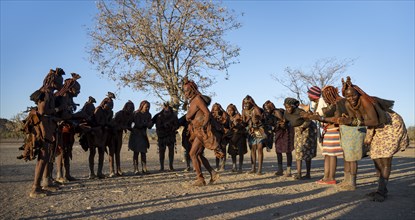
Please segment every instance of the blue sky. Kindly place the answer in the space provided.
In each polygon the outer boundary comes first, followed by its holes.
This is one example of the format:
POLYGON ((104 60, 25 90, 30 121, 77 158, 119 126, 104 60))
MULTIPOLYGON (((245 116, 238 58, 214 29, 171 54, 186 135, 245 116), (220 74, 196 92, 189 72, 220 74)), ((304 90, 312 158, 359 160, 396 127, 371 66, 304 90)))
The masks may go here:
MULTIPOLYGON (((354 65, 350 67, 344 76, 350 75, 354 83, 358 85, 370 95, 395 100, 395 111, 401 114, 408 126, 414 126, 414 95, 415 91, 414 44, 414 1, 224 1, 226 6, 244 14, 240 19, 242 28, 227 35, 228 40, 241 47, 240 62, 229 69, 230 79, 225 81, 224 75, 217 75, 217 83, 208 90, 217 94, 211 99, 225 107, 230 103, 234 103, 240 109, 242 99, 249 93, 260 106, 267 100, 273 101, 277 107, 282 107, 282 96, 291 96, 288 91, 271 78, 271 74, 282 73, 286 67, 301 69, 307 71, 317 60, 334 57, 339 60, 355 59, 354 65)), ((41 86, 45 74, 52 68, 61 67, 66 71, 65 79, 69 77, 71 72, 80 73, 81 94, 74 100, 82 106, 89 96, 94 96, 99 103, 109 90, 117 94, 113 111, 119 111, 127 100, 132 100, 137 106, 144 98, 154 103, 157 99, 145 93, 134 91, 129 88, 117 88, 116 82, 101 76, 89 62, 86 49, 90 42, 86 32, 88 27, 93 27, 93 18, 97 11, 94 1, 5 1, 1 0, 1 78, 0 117, 9 119, 33 104, 29 99, 29 95, 41 86)), ((153 106, 151 111, 154 115, 158 110, 153 106)))

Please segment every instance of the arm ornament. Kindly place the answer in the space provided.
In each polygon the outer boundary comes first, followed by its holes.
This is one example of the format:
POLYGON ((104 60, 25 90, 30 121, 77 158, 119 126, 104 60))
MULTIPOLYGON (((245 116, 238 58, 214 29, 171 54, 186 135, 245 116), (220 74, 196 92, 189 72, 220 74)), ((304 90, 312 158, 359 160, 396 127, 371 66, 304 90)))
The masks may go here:
POLYGON ((361 120, 357 118, 353 118, 353 119, 350 125, 355 126, 362 126, 363 125, 363 121, 361 121, 361 120))

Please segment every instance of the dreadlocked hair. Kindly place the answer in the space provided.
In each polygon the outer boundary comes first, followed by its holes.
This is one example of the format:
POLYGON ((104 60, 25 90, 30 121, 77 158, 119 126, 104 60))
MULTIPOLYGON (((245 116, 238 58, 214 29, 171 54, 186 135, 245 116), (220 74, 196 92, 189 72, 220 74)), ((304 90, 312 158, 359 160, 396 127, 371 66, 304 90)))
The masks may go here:
POLYGON ((360 95, 365 97, 366 98, 374 105, 375 105, 379 106, 382 110, 387 111, 391 111, 392 107, 393 109, 394 102, 393 100, 389 100, 383 99, 378 97, 370 96, 366 93, 359 87, 358 86, 351 83, 351 80, 349 76, 348 76, 346 80, 342 79, 343 86, 342 91, 343 96, 345 96, 345 92, 348 88, 352 88, 356 90, 360 95))
POLYGON ((243 107, 245 101, 250 102, 252 105, 257 107, 257 106, 253 98, 249 95, 248 95, 243 99, 242 104, 243 107))
POLYGON ((183 87, 188 86, 192 91, 194 95, 194 96, 199 95, 200 95, 203 100, 207 106, 209 106, 211 102, 211 98, 208 96, 201 94, 199 90, 198 91, 198 86, 196 84, 193 80, 189 80, 186 76, 183 80, 183 87))
POLYGON ((379 105, 383 110, 388 111, 392 110, 392 109, 394 105, 394 101, 392 100, 388 100, 377 97, 373 97, 379 105))
POLYGON ((214 103, 212 107, 212 111, 216 106, 219 110, 219 111, 224 112, 226 112, 223 108, 219 103, 214 103))
POLYGON ((299 102, 297 99, 289 97, 288 97, 284 100, 284 104, 287 104, 292 106, 296 108, 298 107, 300 103, 299 102))
POLYGON ((107 97, 103 99, 99 106, 100 107, 104 108, 104 105, 110 102, 112 102, 112 99, 107 97))
POLYGON ((196 94, 200 94, 200 93, 198 89, 198 87, 193 80, 189 80, 186 76, 183 80, 183 86, 187 86, 191 88, 193 92, 194 91, 196 94))
POLYGON ((73 78, 67 79, 66 79, 64 84, 62 88, 56 94, 55 92, 55 96, 62 96, 72 88, 74 87, 80 89, 80 84, 76 80, 82 77, 76 73, 71 73, 72 77, 73 78))
POLYGON ((265 111, 267 105, 268 107, 268 108, 272 110, 276 109, 275 105, 274 104, 274 103, 269 100, 268 100, 263 104, 263 108, 265 111))
POLYGON ((235 113, 236 114, 240 113, 239 112, 237 108, 234 104, 229 104, 227 107, 227 111, 229 109, 233 109, 235 113))
MULTIPOLYGON (((41 89, 43 88, 47 88, 52 86, 55 81, 57 85, 62 85, 63 81, 63 79, 62 75, 58 74, 55 70, 50 69, 49 73, 46 76, 43 81, 43 85, 41 89)), ((61 88, 57 88, 55 89, 59 89, 61 88)))
POLYGON ((338 89, 332 86, 325 86, 322 90, 322 95, 325 101, 329 104, 335 104, 338 98, 340 98, 339 94, 338 93, 338 89))
POLYGON ((53 95, 58 96, 62 96, 72 88, 76 83, 78 84, 80 84, 75 81, 77 80, 70 79, 66 79, 64 84, 62 88, 63 89, 61 89, 53 95))
POLYGON ((365 97, 373 104, 377 103, 376 102, 374 98, 370 96, 366 93, 359 87, 356 85, 352 84, 350 76, 347 76, 346 81, 342 78, 342 83, 343 85, 342 90, 342 94, 345 98, 345 93, 347 89, 352 88, 356 90, 360 95, 365 97))

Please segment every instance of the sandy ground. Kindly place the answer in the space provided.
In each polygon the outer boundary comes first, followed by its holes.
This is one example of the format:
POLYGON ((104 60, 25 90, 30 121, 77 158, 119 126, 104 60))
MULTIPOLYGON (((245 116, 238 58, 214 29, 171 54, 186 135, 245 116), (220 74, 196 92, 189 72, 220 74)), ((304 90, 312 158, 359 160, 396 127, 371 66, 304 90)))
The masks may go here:
MULTIPOLYGON (((323 176, 323 162, 321 154, 312 161, 312 180, 295 181, 291 178, 273 176, 276 169, 276 156, 274 151, 265 153, 264 168, 265 174, 260 176, 245 174, 250 168, 250 160, 247 153, 245 157, 244 173, 238 174, 230 172, 231 160, 227 159, 227 170, 221 173, 221 178, 217 183, 203 187, 192 187, 191 183, 195 176, 194 172, 182 172, 186 165, 182 161, 180 147, 175 157, 175 172, 158 172, 159 167, 156 144, 152 144, 147 158, 151 174, 138 176, 132 175, 132 153, 123 145, 122 154, 122 167, 125 175, 121 177, 92 180, 88 179, 87 153, 77 144, 74 148, 71 174, 79 180, 61 186, 61 189, 47 197, 39 199, 32 199, 28 197, 33 179, 35 161, 25 162, 16 158, 20 153, 17 148, 22 144, 3 140, 0 146, 0 194, 1 208, 0 219, 148 219, 370 219, 415 219, 415 148, 413 143, 405 152, 400 152, 394 156, 391 178, 388 186, 389 196, 385 202, 381 203, 372 202, 364 195, 375 190, 377 186, 373 162, 366 158, 360 161, 357 181, 358 187, 356 191, 340 191, 334 186, 322 186, 314 183, 323 176)), ((339 158, 337 181, 343 180, 343 160, 339 158)), ((214 160, 212 152, 205 153, 213 166, 214 160)), ((104 170, 108 174, 107 155, 104 170)), ((204 169, 204 173, 208 180, 208 173, 204 169)))

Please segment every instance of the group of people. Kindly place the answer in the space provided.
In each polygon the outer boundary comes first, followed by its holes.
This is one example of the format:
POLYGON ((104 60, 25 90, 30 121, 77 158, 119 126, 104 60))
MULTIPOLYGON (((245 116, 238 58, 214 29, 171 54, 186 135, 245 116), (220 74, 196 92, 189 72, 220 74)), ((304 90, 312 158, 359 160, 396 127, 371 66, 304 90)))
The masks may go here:
POLYGON ((277 169, 275 175, 280 176, 292 177, 297 180, 310 179, 311 161, 316 155, 318 145, 322 150, 324 161, 324 177, 315 183, 320 184, 338 185, 343 190, 354 190, 356 186, 357 164, 369 148, 379 178, 377 190, 369 195, 375 201, 383 201, 387 196, 387 188, 393 155, 400 150, 404 150, 410 144, 405 125, 401 117, 392 110, 393 102, 369 95, 352 83, 350 77, 343 81, 342 98, 335 87, 328 85, 321 89, 316 86, 309 87, 308 94, 311 104, 303 105, 297 99, 288 97, 283 101, 284 108, 277 108, 269 99, 261 107, 257 105, 252 97, 248 95, 243 99, 240 114, 236 105, 230 103, 225 109, 218 103, 214 103, 209 111, 211 99, 200 92, 194 81, 184 78, 182 87, 186 103, 184 107, 186 114, 179 118, 177 113, 168 103, 164 103, 160 112, 152 116, 150 112, 150 102, 143 100, 136 111, 134 102, 128 101, 120 111, 113 113, 115 95, 111 92, 103 99, 98 107, 94 107, 95 99, 91 96, 81 110, 76 112, 77 104, 72 100, 80 93, 79 74, 71 73, 72 77, 63 81, 64 70, 57 68, 48 73, 44 80, 42 87, 31 95, 31 99, 36 103, 36 107, 31 109, 25 121, 24 131, 27 135, 24 147, 24 152, 19 158, 30 160, 37 158, 34 180, 30 196, 35 198, 45 196, 51 191, 56 191, 52 176, 54 161, 56 161, 56 181, 61 183, 75 180, 70 173, 70 162, 76 133, 80 134, 79 143, 85 151, 89 151, 89 178, 104 178, 103 167, 105 153, 108 148, 110 177, 123 175, 120 164, 120 155, 124 133, 129 132, 128 148, 133 151, 133 162, 134 174, 148 174, 146 154, 150 145, 146 130, 156 126, 160 171, 164 171, 165 154, 168 148, 169 171, 174 170, 174 157, 178 129, 182 127, 182 145, 185 150, 186 171, 191 170, 190 162, 196 174, 195 186, 207 185, 201 168, 202 164, 210 175, 209 185, 215 183, 220 177, 219 172, 225 170, 227 152, 232 159, 232 172, 242 172, 244 156, 250 150, 251 168, 248 173, 262 175, 264 149, 275 148, 277 159, 277 169), (338 156, 344 156, 344 181, 338 184, 335 178, 338 156), (205 148, 214 151, 216 158, 216 169, 213 169, 204 153, 205 148), (293 150, 296 163, 296 173, 292 175, 293 150), (94 166, 96 151, 98 151, 98 165, 96 174, 94 166), (283 153, 287 156, 286 170, 283 169, 283 153), (302 171, 302 161, 306 162, 305 176, 302 171), (141 173, 138 157, 141 153, 141 173))

